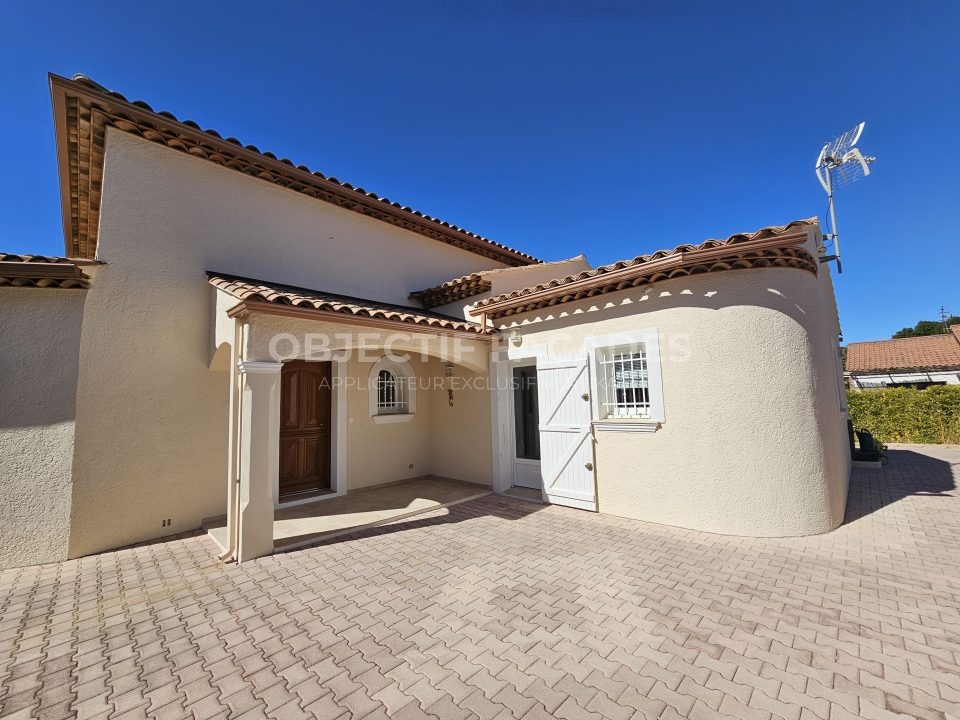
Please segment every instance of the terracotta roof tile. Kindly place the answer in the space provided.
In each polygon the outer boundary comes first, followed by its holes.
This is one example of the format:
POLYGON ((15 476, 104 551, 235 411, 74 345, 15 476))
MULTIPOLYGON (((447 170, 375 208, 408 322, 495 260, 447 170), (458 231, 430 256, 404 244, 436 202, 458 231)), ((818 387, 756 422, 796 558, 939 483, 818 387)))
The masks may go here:
POLYGON ((487 292, 492 289, 492 281, 482 273, 472 273, 431 288, 410 293, 410 298, 421 303, 428 308, 436 307, 487 292))
POLYGON ((486 334, 479 324, 417 308, 395 305, 308 289, 214 272, 208 272, 209 283, 245 302, 248 310, 256 311, 258 304, 305 309, 324 313, 374 319, 401 324, 468 333, 486 334))
POLYGON ((517 266, 540 263, 537 258, 333 177, 329 177, 252 145, 243 145, 237 138, 223 136, 213 129, 203 130, 195 121, 178 119, 168 111, 155 111, 145 101, 132 101, 82 75, 77 75, 71 80, 50 74, 59 151, 66 160, 62 169, 68 176, 61 180, 62 201, 69 253, 78 257, 94 258, 98 222, 105 130, 108 126, 267 181, 510 265, 517 266))
POLYGON ((818 273, 818 262, 806 250, 793 246, 804 242, 807 229, 818 226, 817 218, 793 221, 785 226, 769 226, 751 233, 739 233, 722 240, 708 240, 697 245, 687 244, 626 260, 516 291, 485 299, 477 303, 477 311, 496 318, 637 286, 668 278, 721 270, 767 267, 790 267, 818 273))
POLYGON ((4 253, 0 252, 0 287, 29 287, 75 289, 83 289, 89 287, 89 276, 83 273, 74 261, 68 258, 4 253))
POLYGON ((582 254, 575 257, 552 261, 544 261, 532 266, 509 267, 484 270, 457 278, 427 289, 410 293, 409 297, 427 307, 435 307, 478 295, 492 290, 492 278, 504 273, 523 272, 528 268, 533 267, 541 269, 578 262, 586 264, 586 256, 582 254))
POLYGON ((960 369, 960 325, 953 325, 950 333, 936 335, 868 342, 850 343, 847 348, 846 359, 846 371, 854 373, 905 371, 946 370, 960 369))

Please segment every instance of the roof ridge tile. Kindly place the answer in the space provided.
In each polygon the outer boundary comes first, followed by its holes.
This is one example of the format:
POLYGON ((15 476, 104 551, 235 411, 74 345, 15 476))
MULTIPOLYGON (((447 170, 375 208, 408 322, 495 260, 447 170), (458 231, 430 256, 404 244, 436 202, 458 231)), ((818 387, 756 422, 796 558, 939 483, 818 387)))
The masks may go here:
POLYGON ((797 227, 817 225, 819 221, 816 217, 793 221, 783 226, 767 226, 751 233, 737 233, 730 236, 725 240, 709 239, 699 244, 681 244, 670 250, 658 250, 652 253, 600 266, 592 270, 582 272, 575 276, 568 276, 560 281, 554 280, 482 300, 476 304, 478 308, 484 307, 505 301, 519 298, 566 284, 604 275, 610 272, 640 265, 675 255, 702 250, 736 245, 744 242, 782 235, 797 227))
MULTIPOLYGON (((300 172, 307 173, 352 194, 361 197, 374 206, 373 213, 363 211, 352 198, 342 203, 334 203, 350 209, 454 245, 471 252, 497 259, 508 264, 523 265, 541 263, 539 259, 522 251, 461 228, 446 221, 415 210, 363 189, 284 159, 279 161, 274 153, 261 150, 255 145, 243 145, 233 137, 225 139, 216 130, 204 130, 193 120, 180 120, 170 111, 155 111, 143 100, 128 100, 124 95, 108 89, 86 76, 78 74, 70 80, 51 74, 51 87, 76 88, 101 98, 122 102, 138 111, 151 113, 160 123, 179 125, 196 131, 220 144, 226 143, 236 148, 246 150, 300 172), (416 219, 410 221, 411 227, 391 220, 389 214, 376 215, 386 208, 400 211, 416 219), (416 220, 424 220, 436 227, 420 230, 416 220)), ((67 226, 72 228, 68 235, 68 243, 73 243, 74 255, 93 257, 93 247, 86 247, 97 238, 90 238, 85 245, 79 228, 73 228, 67 215, 67 226)), ((186 134, 168 141, 156 126, 150 129, 155 136, 146 139, 187 152, 191 150, 184 144, 189 139, 186 134)), ((128 116, 121 118, 124 132, 135 132, 139 127, 140 119, 128 116)), ((88 221, 86 233, 95 235, 97 223, 88 221)), ((198 157, 211 160, 210 148, 204 147, 198 157)), ((107 114, 101 111, 102 122, 109 122, 107 114)), ((303 180, 293 180, 286 186, 290 187, 303 180)), ((270 176, 271 182, 280 182, 276 176, 270 176)), ((231 163, 221 162, 223 166, 232 167, 231 163)), ((91 142, 91 152, 97 149, 91 142)), ((71 158, 71 163, 78 160, 71 158)))

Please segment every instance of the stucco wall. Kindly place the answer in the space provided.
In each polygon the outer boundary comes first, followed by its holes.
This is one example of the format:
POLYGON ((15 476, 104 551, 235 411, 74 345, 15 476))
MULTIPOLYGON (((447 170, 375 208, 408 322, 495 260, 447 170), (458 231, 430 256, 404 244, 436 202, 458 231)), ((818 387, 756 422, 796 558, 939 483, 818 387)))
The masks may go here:
POLYGON ((432 377, 441 379, 441 383, 435 383, 430 395, 431 413, 431 466, 433 474, 490 486, 492 481, 490 398, 487 383, 487 373, 477 373, 459 365, 453 368, 454 378, 445 378, 445 363, 434 359, 431 364, 432 377), (449 402, 448 389, 453 389, 453 407, 449 402))
POLYGON ((748 270, 716 273, 658 283, 651 291, 626 291, 523 316, 523 346, 548 345, 551 353, 577 352, 587 337, 652 328, 659 332, 666 422, 657 433, 595 432, 599 511, 607 513, 712 532, 760 536, 804 535, 829 531, 843 521, 850 467, 845 424, 834 357, 838 329, 830 279, 823 265, 820 277, 792 269, 748 270))
POLYGON ((348 365, 348 375, 357 381, 348 391, 348 490, 429 474, 487 485, 491 485, 490 400, 484 385, 477 387, 478 374, 461 366, 454 366, 455 379, 445 378, 445 362, 435 358, 424 361, 413 357, 410 361, 418 381, 416 414, 410 422, 377 424, 369 413, 368 397, 370 390, 367 380, 372 363, 353 358, 348 365), (450 407, 446 390, 454 386, 454 405, 450 407))
MULTIPOLYGON (((369 412, 369 395, 371 391, 368 380, 374 360, 362 361, 357 356, 348 361, 348 375, 354 381, 348 389, 347 398, 349 413, 347 434, 348 456, 348 490, 425 475, 431 473, 430 432, 431 407, 423 391, 418 390, 416 410, 413 419, 408 422, 377 424, 369 412)), ((412 357, 409 362, 419 382, 428 377, 428 364, 412 357)))
POLYGON ((110 129, 107 135, 98 256, 109 264, 97 270, 87 301, 81 346, 70 552, 71 557, 197 527, 203 518, 223 513, 226 507, 228 376, 211 370, 211 296, 204 271, 213 270, 392 302, 408 304, 407 293, 475 270, 501 266, 479 256, 110 129))
POLYGON ((85 291, 29 288, 0 288, 0 466, 0 568, 51 562, 65 559, 68 553, 79 341, 85 291))

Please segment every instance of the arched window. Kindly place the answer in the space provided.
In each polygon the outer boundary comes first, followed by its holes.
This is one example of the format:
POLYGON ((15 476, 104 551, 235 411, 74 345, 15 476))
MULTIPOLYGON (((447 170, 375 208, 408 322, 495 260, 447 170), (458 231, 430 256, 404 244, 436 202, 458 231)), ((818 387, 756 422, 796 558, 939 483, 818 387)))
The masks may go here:
POLYGON ((390 369, 381 369, 378 374, 376 386, 378 415, 406 413, 407 409, 404 378, 400 378, 390 369))
POLYGON ((406 422, 412 419, 416 410, 416 378, 409 362, 389 360, 385 355, 377 361, 370 370, 368 391, 370 415, 376 423, 406 422))

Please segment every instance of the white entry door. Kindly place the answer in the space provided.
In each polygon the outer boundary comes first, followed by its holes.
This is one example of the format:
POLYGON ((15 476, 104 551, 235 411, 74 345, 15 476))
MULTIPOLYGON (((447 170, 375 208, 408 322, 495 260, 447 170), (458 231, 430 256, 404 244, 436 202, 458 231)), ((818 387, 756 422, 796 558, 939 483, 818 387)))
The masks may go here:
POLYGON ((583 509, 596 510, 596 490, 593 446, 591 430, 591 408, 589 368, 586 355, 570 359, 541 362, 537 363, 540 422, 541 467, 544 494, 549 502, 583 509))

